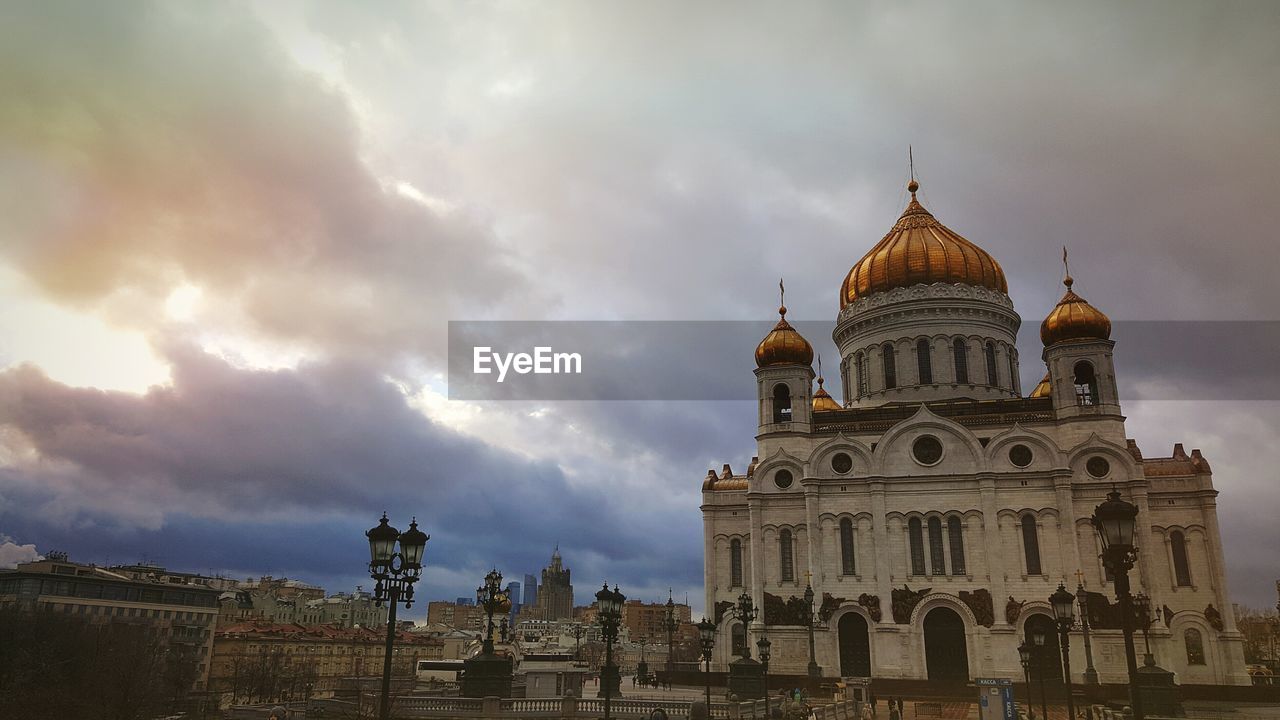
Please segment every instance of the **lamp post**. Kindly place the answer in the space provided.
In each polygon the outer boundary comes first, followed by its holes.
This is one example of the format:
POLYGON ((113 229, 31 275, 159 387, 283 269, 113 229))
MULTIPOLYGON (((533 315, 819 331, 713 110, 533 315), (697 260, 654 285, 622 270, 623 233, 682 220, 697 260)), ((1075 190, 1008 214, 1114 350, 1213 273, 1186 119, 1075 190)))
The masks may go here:
POLYGON ((1097 672, 1093 665, 1088 617, 1088 594, 1081 581, 1077 590, 1076 596, 1080 609, 1081 614, 1080 619, 1085 651, 1086 667, 1084 673, 1084 681, 1087 686, 1099 686, 1099 681, 1097 672))
POLYGON ((510 610, 510 599, 502 587, 502 574, 495 568, 485 575, 484 583, 476 589, 476 605, 484 610, 486 617, 485 633, 483 637, 481 653, 464 661, 461 692, 463 696, 472 698, 492 696, 507 697, 511 696, 512 670, 512 661, 510 657, 498 655, 495 650, 494 635, 499 626, 494 623, 494 615, 501 615, 504 621, 510 610))
POLYGON ((704 677, 707 717, 711 717, 711 691, 710 668, 714 646, 716 628, 715 624, 703 617, 697 626, 700 640, 703 660, 705 664, 705 670, 704 677))
POLYGON ((612 697, 616 695, 620 696, 620 678, 618 669, 613 662, 613 643, 617 640, 622 608, 626 597, 619 592, 617 586, 611 592, 605 583, 596 594, 599 611, 599 620, 606 651, 605 664, 601 671, 602 686, 600 691, 604 699, 604 720, 610 719, 612 697))
POLYGON ((1026 690, 1026 697, 1023 704, 1027 712, 1029 720, 1035 720, 1034 712, 1031 706, 1031 691, 1030 678, 1031 648, 1025 641, 1018 648, 1020 662, 1024 671, 1024 678, 1026 690))
POLYGON ((669 588, 669 598, 666 604, 666 608, 662 626, 666 633, 667 637, 667 651, 666 670, 669 682, 674 671, 673 648, 673 634, 677 627, 677 622, 675 616, 675 605, 669 588))
POLYGON ((1032 630, 1031 636, 1033 647, 1033 662, 1037 670, 1041 692, 1042 717, 1048 720, 1046 684, 1045 678, 1049 663, 1046 657, 1048 651, 1045 646, 1046 636, 1042 629, 1032 630))
POLYGON ((1154 666, 1156 662, 1152 653, 1149 638, 1149 630, 1152 623, 1151 600, 1145 593, 1139 593, 1134 596, 1133 602, 1135 615, 1134 620, 1142 630, 1144 642, 1144 666, 1149 667, 1154 666))
POLYGON ((397 611, 399 604, 403 603, 407 609, 412 603, 414 583, 420 578, 422 559, 429 536, 417 529, 416 518, 412 520, 408 530, 403 533, 391 526, 384 511, 378 525, 366 532, 371 554, 370 573, 375 582, 374 596, 375 604, 381 606, 384 602, 389 604, 383 667, 379 716, 381 720, 390 718, 390 683, 397 611))
POLYGON ((821 669, 816 661, 814 635, 815 608, 814 604, 815 596, 811 584, 808 579, 803 597, 807 609, 806 614, 806 622, 808 639, 809 659, 807 670, 808 677, 813 684, 821 679, 821 669))
POLYGON ((1069 656, 1069 633, 1074 623, 1074 615, 1075 597, 1067 591, 1063 583, 1049 598, 1057 622, 1061 651, 1068 712, 1068 718, 1074 720, 1075 716, 1072 692, 1072 679, 1069 656))
POLYGON ((765 703, 764 714, 766 720, 770 717, 769 708, 769 700, 768 675, 769 663, 771 656, 770 648, 771 644, 767 637, 763 635, 757 640, 758 656, 760 660, 762 671, 762 677, 763 695, 765 703))
MULTIPOLYGON (((729 667, 728 690, 740 699, 757 699, 762 693, 762 680, 760 663, 752 658, 749 641, 743 644, 741 657, 731 662, 729 667)), ((745 633, 760 615, 759 609, 755 607, 750 594, 744 590, 732 612, 743 624, 745 633)))
POLYGON ((1138 685, 1137 665, 1132 626, 1133 615, 1128 574, 1136 559, 1138 550, 1134 543, 1138 509, 1135 505, 1122 500, 1119 492, 1114 490, 1107 495, 1106 501, 1097 506, 1091 520, 1099 536, 1103 548, 1102 557, 1104 564, 1113 571, 1120 610, 1130 688, 1130 700, 1135 720, 1144 720, 1141 695, 1138 685))

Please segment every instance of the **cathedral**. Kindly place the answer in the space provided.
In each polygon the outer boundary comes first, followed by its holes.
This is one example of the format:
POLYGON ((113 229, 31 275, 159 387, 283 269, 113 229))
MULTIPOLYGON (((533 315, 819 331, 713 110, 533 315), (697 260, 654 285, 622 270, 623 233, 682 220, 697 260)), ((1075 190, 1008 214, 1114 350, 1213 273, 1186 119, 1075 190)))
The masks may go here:
MULTIPOLYGON (((1045 628, 1058 658, 1050 596, 1061 583, 1081 594, 1090 629, 1092 667, 1103 684, 1128 682, 1115 590, 1089 517, 1112 489, 1139 507, 1138 561, 1129 575, 1135 592, 1148 598, 1150 653, 1183 684, 1249 684, 1228 591, 1210 464, 1198 449, 1187 453, 1181 444, 1150 458, 1125 433, 1108 316, 1074 292, 1069 274, 1061 299, 1040 324, 1045 377, 1024 396, 1016 340, 1020 325, 1003 272, 995 258, 936 219, 916 198, 918 183, 912 179, 910 203, 886 236, 853 265, 841 287, 833 339, 839 351, 841 405, 814 374, 812 345, 782 317, 755 350, 758 421, 756 455, 742 473, 709 470, 702 487, 706 606, 718 629, 712 668, 721 670, 763 635, 772 643, 771 673, 804 674, 810 661, 809 618, 814 622, 812 652, 824 675, 965 682, 977 677, 1023 678, 1017 646, 1037 630, 1045 628), (747 628, 732 604, 745 591, 761 611, 747 628), (813 588, 812 618, 803 598, 813 588)), ((1070 662, 1074 682, 1082 683, 1089 666, 1078 625, 1071 635, 1070 662)), ((1136 637, 1140 665, 1144 648, 1142 632, 1136 637)))

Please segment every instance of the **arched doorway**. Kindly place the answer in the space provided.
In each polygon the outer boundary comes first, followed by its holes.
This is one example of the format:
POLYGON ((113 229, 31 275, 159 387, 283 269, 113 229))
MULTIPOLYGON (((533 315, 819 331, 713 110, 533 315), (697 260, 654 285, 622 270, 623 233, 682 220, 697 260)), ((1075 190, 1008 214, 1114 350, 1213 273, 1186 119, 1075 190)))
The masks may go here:
POLYGON ((969 678, 966 637, 964 622, 956 612, 946 607, 936 607, 927 613, 923 623, 927 676, 930 681, 951 682, 968 682, 969 678))
POLYGON ((868 624, 862 616, 855 612, 849 612, 842 616, 838 624, 838 635, 840 662, 840 675, 846 677, 871 677, 871 665, 868 624))
POLYGON ((1058 633, 1055 621, 1043 614, 1035 614, 1028 617, 1024 626, 1024 640, 1028 646, 1034 647, 1030 675, 1033 681, 1039 681, 1042 676, 1049 683, 1061 683, 1063 677, 1058 633), (1044 633, 1044 645, 1040 647, 1035 646, 1033 636, 1039 632, 1044 633))

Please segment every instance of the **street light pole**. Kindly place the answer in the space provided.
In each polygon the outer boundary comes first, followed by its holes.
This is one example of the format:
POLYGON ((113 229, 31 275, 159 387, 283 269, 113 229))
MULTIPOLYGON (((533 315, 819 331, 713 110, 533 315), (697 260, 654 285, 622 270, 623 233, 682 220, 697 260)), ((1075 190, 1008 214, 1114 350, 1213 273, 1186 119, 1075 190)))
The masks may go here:
POLYGON ((765 703, 764 714, 766 720, 770 717, 769 708, 769 696, 768 677, 769 663, 771 656, 770 648, 772 643, 763 634, 757 642, 758 652, 762 668, 762 672, 763 694, 765 703))
POLYGON ((1092 522, 1099 535, 1103 547, 1102 560, 1113 572, 1117 597, 1119 603, 1129 679, 1131 706, 1135 720, 1144 720, 1141 692, 1138 682, 1137 665, 1133 634, 1133 610, 1130 583, 1128 574, 1136 559, 1138 550, 1134 543, 1138 507, 1122 500, 1119 492, 1113 490, 1102 504, 1098 505, 1092 518, 1092 522))
POLYGON ((1033 660, 1038 673, 1041 693, 1042 717, 1048 720, 1046 682, 1047 671, 1049 663, 1046 657, 1048 653, 1045 643, 1046 637, 1043 630, 1037 629, 1032 632, 1034 655, 1033 660))
POLYGON ((403 603, 407 609, 412 605, 414 583, 420 578, 422 558, 429 536, 417 529, 416 518, 412 520, 409 529, 403 533, 391 526, 384 511, 378 525, 366 532, 371 554, 370 569, 371 576, 376 582, 374 592, 375 605, 389 603, 379 711, 379 720, 390 720, 390 684, 398 604, 403 603))
POLYGON ((1026 709, 1029 720, 1035 720, 1031 699, 1032 694, 1030 680, 1031 647, 1025 641, 1018 646, 1018 651, 1021 665, 1024 670, 1024 682, 1026 690, 1026 695, 1023 702, 1024 708, 1026 709))
POLYGON ((1076 596, 1081 611, 1080 620, 1085 652, 1086 666, 1084 673, 1084 684, 1095 686, 1099 684, 1098 675, 1093 663, 1089 630, 1087 592, 1080 581, 1076 596))
POLYGON ((1063 583, 1049 598, 1058 625, 1068 712, 1068 719, 1074 720, 1075 716, 1069 653, 1069 632, 1074 623, 1074 609, 1075 599, 1073 595, 1067 591, 1063 583))
POLYGON ((815 595, 810 582, 807 582, 803 598, 806 605, 806 622, 808 639, 809 659, 807 670, 809 680, 815 683, 821 679, 821 669, 816 660, 814 634, 814 607, 815 595))
POLYGON ((711 691, 710 668, 715 640, 716 625, 703 617, 697 626, 699 633, 703 660, 705 664, 704 679, 707 717, 711 718, 711 691))
POLYGON ((604 720, 611 720, 611 698, 617 690, 618 671, 613 662, 613 643, 617 638, 622 608, 626 597, 619 592, 616 584, 613 591, 609 590, 606 582, 596 594, 599 611, 599 620, 606 645, 606 654, 605 665, 602 671, 602 690, 604 701, 604 720))

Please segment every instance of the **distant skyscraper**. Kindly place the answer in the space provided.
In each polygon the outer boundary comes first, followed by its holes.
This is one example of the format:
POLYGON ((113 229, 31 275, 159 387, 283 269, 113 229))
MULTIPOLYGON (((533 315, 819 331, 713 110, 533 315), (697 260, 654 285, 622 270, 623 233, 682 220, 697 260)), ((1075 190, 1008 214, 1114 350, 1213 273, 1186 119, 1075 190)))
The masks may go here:
POLYGON ((539 588, 537 599, 539 614, 542 619, 549 620, 568 619, 572 618, 573 602, 573 590, 570 579, 570 570, 562 565, 562 559, 557 547, 552 556, 550 565, 542 570, 542 581, 539 588))
POLYGON ((461 606, 470 606, 474 604, 474 598, 466 597, 459 597, 455 599, 455 604, 461 606))
POLYGON ((538 589, 537 578, 531 574, 524 574, 522 606, 535 607, 537 603, 537 593, 538 589))

